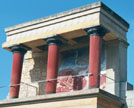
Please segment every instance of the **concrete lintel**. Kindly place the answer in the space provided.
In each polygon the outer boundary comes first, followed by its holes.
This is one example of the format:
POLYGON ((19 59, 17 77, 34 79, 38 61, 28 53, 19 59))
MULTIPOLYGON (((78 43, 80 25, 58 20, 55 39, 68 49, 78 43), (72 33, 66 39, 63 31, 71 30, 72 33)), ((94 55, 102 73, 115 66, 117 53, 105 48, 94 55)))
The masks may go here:
MULTIPOLYGON (((10 46, 13 44, 20 43, 25 45, 25 44, 36 41, 40 40, 43 38, 47 38, 52 36, 56 34, 61 36, 62 37, 62 34, 68 34, 71 32, 75 31, 80 30, 81 34, 81 36, 84 36, 85 34, 83 28, 88 28, 96 26, 102 25, 110 31, 109 35, 108 35, 103 38, 107 40, 111 39, 110 40, 117 38, 120 38, 124 40, 126 40, 126 33, 129 27, 129 24, 123 19, 109 8, 101 2, 97 2, 92 4, 75 9, 64 12, 54 15, 36 20, 29 22, 25 23, 10 27, 6 29, 5 29, 7 36, 7 41, 1 46, 5 49, 7 49, 9 50, 8 46, 10 46)), ((76 38, 78 34, 76 31, 75 35, 76 38)), ((71 35, 70 39, 75 38, 72 36, 71 35)), ((66 40, 67 37, 63 36, 66 40)))

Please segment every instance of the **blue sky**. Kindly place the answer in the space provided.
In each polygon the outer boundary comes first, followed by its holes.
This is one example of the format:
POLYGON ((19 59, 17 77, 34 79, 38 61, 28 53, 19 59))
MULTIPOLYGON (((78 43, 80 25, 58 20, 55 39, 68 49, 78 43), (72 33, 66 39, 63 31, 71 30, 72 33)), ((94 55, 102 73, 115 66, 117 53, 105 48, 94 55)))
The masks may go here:
MULTIPOLYGON (((97 0, 0 0, 0 45, 6 40, 6 35, 4 31, 4 27, 5 28, 18 24, 26 22, 40 18, 54 14, 82 6, 93 3, 99 1, 97 0)), ((134 5, 134 0, 102 0, 103 4, 104 3, 122 17, 130 24, 129 32, 127 34, 128 41, 130 44, 130 46, 128 48, 128 62, 127 60, 128 66, 128 82, 134 84, 134 67, 133 65, 134 57, 134 16, 133 11, 134 13, 134 8, 133 3, 134 5)), ((12 64, 12 53, 5 50, 0 46, 0 81, 0 86, 5 85, 9 85, 10 83, 10 79, 12 64)), ((9 89, 7 88, 0 89, 0 100, 6 98, 9 89)))

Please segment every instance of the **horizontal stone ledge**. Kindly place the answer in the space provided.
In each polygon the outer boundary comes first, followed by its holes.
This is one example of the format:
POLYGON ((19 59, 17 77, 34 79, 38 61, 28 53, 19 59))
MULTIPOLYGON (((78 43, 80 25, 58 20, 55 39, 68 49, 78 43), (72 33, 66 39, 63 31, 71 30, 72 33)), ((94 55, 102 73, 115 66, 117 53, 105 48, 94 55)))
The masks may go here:
POLYGON ((101 98, 106 99, 115 103, 119 105, 126 103, 124 102, 126 101, 118 97, 107 92, 97 88, 95 89, 84 90, 69 92, 65 93, 61 93, 49 94, 43 95, 32 97, 23 98, 11 99, 0 101, 0 107, 3 106, 10 106, 25 105, 39 103, 44 103, 51 102, 67 100, 73 100, 77 99, 92 98, 96 97, 99 98, 97 97, 101 98))

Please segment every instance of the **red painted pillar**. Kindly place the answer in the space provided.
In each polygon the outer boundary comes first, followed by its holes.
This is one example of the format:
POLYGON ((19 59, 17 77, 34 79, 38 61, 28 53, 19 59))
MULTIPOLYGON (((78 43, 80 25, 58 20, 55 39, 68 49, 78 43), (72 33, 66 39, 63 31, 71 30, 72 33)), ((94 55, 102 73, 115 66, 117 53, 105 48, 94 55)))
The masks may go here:
POLYGON ((89 68, 89 74, 90 72, 89 81, 89 88, 95 88, 99 87, 99 83, 100 79, 99 75, 100 71, 100 59, 101 55, 100 57, 101 51, 101 42, 102 40, 100 36, 96 35, 92 36, 90 36, 90 48, 89 63, 90 67, 89 68))
POLYGON ((90 39, 89 54, 90 52, 89 57, 89 88, 98 88, 100 84, 100 71, 101 55, 102 39, 102 38, 104 35, 105 34, 103 28, 101 27, 95 27, 93 28, 89 28, 91 29, 87 30, 90 39))
POLYGON ((11 49, 13 53, 13 62, 12 67, 11 80, 11 84, 9 94, 9 98, 18 98, 19 94, 19 90, 20 86, 16 84, 20 84, 21 77, 22 67, 24 54, 26 53, 26 50, 18 47, 16 46, 14 47, 11 48, 11 49))
POLYGON ((57 80, 53 80, 51 79, 55 79, 57 78, 58 70, 59 56, 59 46, 61 43, 62 42, 53 38, 51 38, 47 40, 48 46, 48 55, 47 70, 47 76, 46 80, 47 79, 45 91, 46 94, 53 93, 57 92, 56 91, 56 88, 57 80))

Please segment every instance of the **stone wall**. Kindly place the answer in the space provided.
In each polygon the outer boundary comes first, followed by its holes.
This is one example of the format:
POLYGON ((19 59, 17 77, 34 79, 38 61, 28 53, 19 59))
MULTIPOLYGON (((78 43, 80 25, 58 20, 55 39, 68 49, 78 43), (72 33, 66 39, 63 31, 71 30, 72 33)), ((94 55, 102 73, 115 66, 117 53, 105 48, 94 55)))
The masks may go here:
POLYGON ((106 49, 107 57, 106 61, 107 59, 106 66, 106 72, 108 79, 107 77, 106 87, 106 91, 107 91, 120 97, 125 98, 126 90, 127 74, 127 51, 128 43, 122 40, 118 39, 114 40, 108 41, 106 43, 107 48, 106 49))
POLYGON ((22 76, 21 81, 22 85, 20 87, 20 92, 19 96, 20 98, 25 97, 40 95, 44 94, 45 86, 45 82, 39 82, 39 83, 36 81, 44 80, 46 79, 46 75, 47 61, 47 52, 41 52, 37 53, 29 51, 28 51, 26 55, 25 56, 24 64, 23 65, 22 76))

